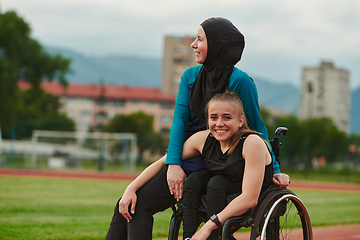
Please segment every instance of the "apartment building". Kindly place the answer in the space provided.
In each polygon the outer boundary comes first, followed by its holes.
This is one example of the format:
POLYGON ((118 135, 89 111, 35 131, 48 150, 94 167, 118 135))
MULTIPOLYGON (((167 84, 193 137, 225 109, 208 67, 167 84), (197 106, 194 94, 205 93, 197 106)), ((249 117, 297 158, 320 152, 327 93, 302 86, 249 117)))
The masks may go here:
MULTIPOLYGON (((77 131, 87 131, 91 129, 95 131, 100 130, 103 126, 107 124, 109 120, 118 114, 130 114, 138 111, 142 111, 154 117, 154 130, 165 133, 169 133, 172 122, 175 97, 165 93, 156 88, 142 87, 132 87, 113 85, 77 84, 71 83, 65 88, 56 82, 43 82, 41 86, 46 92, 59 97, 63 105, 62 110, 71 118, 75 121, 76 125, 77 131)), ((22 89, 29 87, 27 82, 20 82, 18 86, 22 89)))
POLYGON ((319 117, 327 117, 331 118, 339 129, 340 130, 349 133, 350 109, 351 96, 349 78, 349 72, 344 69, 336 68, 332 62, 327 62, 323 61, 318 67, 304 67, 303 69, 301 93, 300 116, 301 119, 307 119, 319 117))
POLYGON ((193 49, 191 47, 191 43, 194 41, 195 37, 191 36, 176 37, 174 36, 166 36, 165 39, 163 60, 162 83, 162 91, 172 95, 176 96, 178 91, 178 87, 180 82, 181 76, 186 69, 192 66, 197 65, 193 49))

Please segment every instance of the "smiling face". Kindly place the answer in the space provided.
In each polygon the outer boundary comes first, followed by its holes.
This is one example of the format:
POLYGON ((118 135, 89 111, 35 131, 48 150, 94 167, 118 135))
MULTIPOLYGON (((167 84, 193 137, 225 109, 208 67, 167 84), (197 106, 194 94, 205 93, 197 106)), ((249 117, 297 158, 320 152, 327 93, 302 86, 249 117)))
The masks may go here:
POLYGON ((205 60, 207 55, 207 51, 208 47, 206 35, 202 27, 200 25, 197 31, 197 36, 193 43, 192 42, 191 46, 194 50, 196 59, 196 62, 200 64, 203 64, 205 60))
POLYGON ((212 101, 209 103, 208 114, 208 122, 210 133, 220 142, 222 150, 228 147, 232 137, 244 123, 244 116, 240 114, 239 108, 235 102, 229 101, 212 101))

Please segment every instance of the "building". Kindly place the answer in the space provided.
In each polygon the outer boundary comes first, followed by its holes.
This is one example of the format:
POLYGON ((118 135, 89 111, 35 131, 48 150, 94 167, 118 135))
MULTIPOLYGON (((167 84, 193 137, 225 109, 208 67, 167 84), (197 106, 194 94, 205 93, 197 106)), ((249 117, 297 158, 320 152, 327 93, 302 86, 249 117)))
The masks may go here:
POLYGON ((303 71, 301 93, 300 116, 301 119, 307 119, 321 117, 328 117, 332 119, 339 130, 349 133, 350 109, 351 96, 349 80, 349 72, 343 69, 337 68, 330 62, 322 62, 319 67, 305 67, 303 71))
POLYGON ((191 47, 191 43, 194 41, 195 37, 185 36, 181 37, 165 36, 164 52, 163 61, 162 84, 162 91, 176 96, 178 91, 178 87, 180 82, 181 76, 186 69, 192 66, 197 65, 193 49, 191 47))
MULTIPOLYGON (((58 83, 54 82, 44 82, 40 85, 46 92, 59 97, 63 105, 62 109, 68 116, 75 121, 76 125, 77 131, 87 131, 91 129, 95 131, 100 130, 112 118, 118 114, 130 114, 138 111, 142 111, 154 117, 154 130, 165 133, 169 133, 172 122, 175 97, 169 94, 164 93, 155 88, 141 87, 132 87, 112 85, 77 84, 71 83, 65 88, 58 83)), ((26 89, 30 87, 29 83, 20 81, 18 86, 22 89, 26 89)))

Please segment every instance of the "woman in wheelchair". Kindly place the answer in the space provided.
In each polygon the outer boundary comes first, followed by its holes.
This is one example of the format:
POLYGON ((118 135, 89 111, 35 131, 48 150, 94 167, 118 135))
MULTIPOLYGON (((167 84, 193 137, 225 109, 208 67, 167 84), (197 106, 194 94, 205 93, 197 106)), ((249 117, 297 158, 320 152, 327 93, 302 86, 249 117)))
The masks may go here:
POLYGON ((261 138, 259 134, 248 127, 240 98, 234 93, 227 92, 215 95, 206 106, 205 112, 208 123, 209 130, 199 132, 190 137, 184 144, 183 153, 183 160, 200 154, 205 157, 208 170, 191 174, 185 182, 183 200, 182 198, 184 239, 219 239, 220 227, 228 218, 242 214, 252 207, 256 206, 260 192, 272 184, 273 171, 270 151, 266 141, 261 138), (208 221, 196 232, 197 226, 196 222, 197 210, 200 201, 200 197, 206 190, 207 213, 208 221), (240 194, 227 205, 227 194, 240 194))
MULTIPOLYGON (((259 134, 248 127, 240 98, 233 91, 215 95, 206 106, 205 112, 209 129, 194 134, 184 143, 182 161, 201 154, 206 157, 207 171, 192 173, 185 182, 184 189, 184 195, 181 203, 183 207, 183 217, 184 239, 218 239, 220 234, 218 228, 230 217, 240 215, 256 205, 260 192, 272 184, 273 171, 271 155, 266 141, 261 138, 259 134), (209 219, 199 231, 195 233, 197 227, 196 220, 197 209, 200 201, 200 195, 206 191, 207 213, 209 219), (239 195, 227 205, 227 195, 235 193, 239 195)), ((141 185, 163 168, 165 167, 166 159, 162 158, 153 164, 142 173, 142 177, 137 179, 137 184, 141 185)), ((128 209, 120 209, 120 212, 124 212, 128 209)), ((131 220, 130 213, 127 220, 131 220)))

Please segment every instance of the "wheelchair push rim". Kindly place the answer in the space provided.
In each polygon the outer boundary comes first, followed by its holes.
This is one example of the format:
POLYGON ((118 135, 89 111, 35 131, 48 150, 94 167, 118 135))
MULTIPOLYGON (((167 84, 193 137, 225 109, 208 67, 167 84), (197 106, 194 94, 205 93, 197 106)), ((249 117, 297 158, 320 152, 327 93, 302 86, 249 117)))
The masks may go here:
POLYGON ((309 240, 313 239, 310 218, 303 202, 292 192, 289 190, 285 189, 283 190, 277 191, 266 198, 261 205, 256 215, 253 228, 251 234, 251 240, 274 240, 285 239, 289 240, 294 239, 305 240, 309 240))

